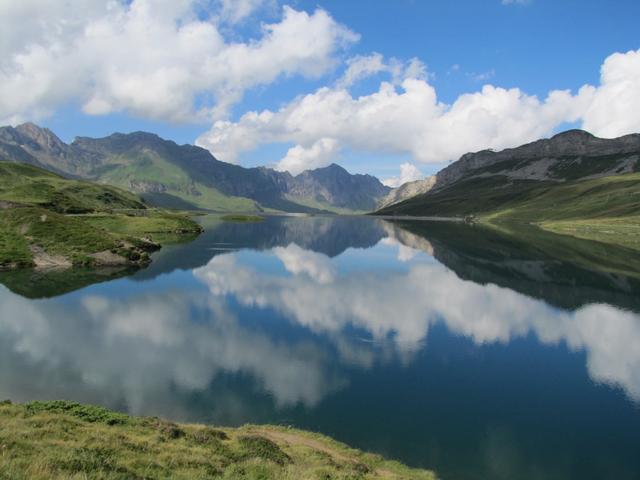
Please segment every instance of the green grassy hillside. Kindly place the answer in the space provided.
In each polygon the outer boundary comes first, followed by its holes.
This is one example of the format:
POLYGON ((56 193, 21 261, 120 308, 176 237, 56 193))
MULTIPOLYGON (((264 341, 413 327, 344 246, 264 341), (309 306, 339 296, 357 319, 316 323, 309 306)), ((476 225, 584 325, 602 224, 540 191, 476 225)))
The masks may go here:
POLYGON ((627 174, 560 184, 540 186, 524 193, 522 197, 511 200, 490 212, 487 217, 494 220, 515 220, 533 222, 542 222, 564 220, 615 218, 628 217, 635 217, 640 215, 640 173, 627 174))
POLYGON ((155 207, 189 210, 201 209, 225 213, 244 213, 277 211, 318 213, 326 209, 323 202, 341 211, 370 211, 389 190, 376 179, 368 175, 353 175, 337 165, 331 165, 305 172, 297 176, 264 167, 247 168, 218 160, 206 149, 193 145, 180 145, 148 132, 117 133, 101 138, 78 137, 70 144, 66 144, 51 131, 31 123, 15 126, 0 127, 0 154, 9 161, 25 163, 77 178, 114 186, 136 193, 155 207), (300 198, 305 201, 320 201, 320 209, 299 202, 300 198))
POLYGON ((327 202, 306 198, 291 196, 286 196, 287 199, 297 204, 314 210, 318 213, 332 213, 340 215, 347 215, 364 214, 369 212, 362 210, 357 210, 337 207, 332 205, 327 202))
POLYGON ((476 178, 465 181, 460 181, 441 191, 430 194, 418 196, 379 211, 377 214, 455 217, 474 216, 481 221, 493 223, 533 223, 557 233, 567 234, 638 248, 637 235, 640 231, 640 172, 586 180, 563 182, 516 181, 508 182, 505 177, 476 178))
POLYGON ((259 205, 253 200, 247 198, 230 196, 226 195, 214 188, 192 179, 186 171, 158 155, 148 152, 132 155, 110 157, 108 164, 101 168, 100 172, 94 172, 95 177, 102 183, 114 185, 124 189, 141 191, 141 195, 155 205, 167 207, 208 209, 223 212, 252 212, 260 210, 259 205))
POLYGON ((124 247, 124 243, 114 236, 105 235, 103 231, 97 229, 74 217, 68 217, 54 212, 39 208, 15 208, 0 211, 0 219, 2 223, 2 233, 4 248, 0 250, 0 264, 6 264, 18 260, 21 265, 29 264, 34 261, 39 254, 49 256, 53 266, 56 262, 62 265, 68 262, 78 265, 91 263, 92 255, 101 252, 109 251, 115 253, 124 247))
POLYGON ((305 479, 386 480, 431 480, 436 478, 431 472, 408 468, 396 462, 386 460, 379 456, 358 451, 320 435, 287 428, 266 426, 247 426, 235 429, 173 423, 154 418, 135 418, 98 407, 86 406, 71 402, 57 401, 53 402, 34 402, 26 405, 0 404, 0 478, 19 480, 68 479, 211 479, 300 480, 305 479))
POLYGON ((38 206, 61 213, 85 213, 99 210, 120 209, 146 209, 145 205, 137 196, 126 191, 114 187, 67 179, 42 169, 25 164, 0 162, 0 201, 11 202, 38 206))
POLYGON ((551 221, 543 222, 539 225, 544 229, 558 234, 567 235, 584 239, 619 245, 638 250, 640 250, 640 217, 624 217, 620 218, 613 218, 559 221, 551 221))
POLYGON ((94 184, 84 181, 70 180, 29 165, 0 162, 0 269, 13 269, 27 267, 66 268, 72 266, 113 266, 144 265, 150 261, 148 253, 159 248, 155 234, 195 234, 201 231, 201 227, 184 215, 149 209, 137 196, 113 187, 94 184))
POLYGON ((640 172, 594 179, 563 183, 532 181, 509 181, 504 177, 479 178, 466 181, 461 181, 444 190, 429 194, 417 196, 379 211, 380 214, 387 214, 431 216, 460 216, 473 215, 495 219, 527 221, 525 222, 587 218, 632 216, 640 214, 640 172))

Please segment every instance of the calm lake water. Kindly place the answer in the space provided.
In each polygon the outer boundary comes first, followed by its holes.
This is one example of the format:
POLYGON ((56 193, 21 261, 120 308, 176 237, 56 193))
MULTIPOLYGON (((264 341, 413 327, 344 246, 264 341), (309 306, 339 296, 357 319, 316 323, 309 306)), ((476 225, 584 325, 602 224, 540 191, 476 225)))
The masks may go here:
POLYGON ((453 224, 417 222, 392 223, 371 218, 271 217, 264 222, 247 224, 225 223, 214 217, 202 217, 207 232, 191 243, 165 247, 149 268, 124 277, 125 272, 17 273, 0 274, 0 398, 20 401, 63 398, 102 405, 137 415, 156 415, 180 421, 221 424, 276 423, 322 432, 356 447, 381 453, 414 466, 435 469, 442 479, 640 479, 640 255, 627 250, 533 231, 503 233, 453 224))

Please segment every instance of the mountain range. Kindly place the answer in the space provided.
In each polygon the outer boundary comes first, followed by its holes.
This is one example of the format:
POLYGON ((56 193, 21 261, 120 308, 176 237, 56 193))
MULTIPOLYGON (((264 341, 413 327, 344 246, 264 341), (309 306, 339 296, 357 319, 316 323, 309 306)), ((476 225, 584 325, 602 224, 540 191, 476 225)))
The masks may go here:
POLYGON ((152 206, 220 211, 266 211, 351 213, 374 211, 386 215, 475 217, 532 222, 571 220, 589 218, 616 218, 640 215, 640 203, 636 200, 640 190, 640 133, 613 139, 598 138, 583 130, 572 130, 518 147, 500 151, 486 150, 466 154, 432 177, 408 183, 392 190, 370 175, 353 175, 336 164, 295 175, 265 167, 246 168, 218 160, 208 150, 192 145, 180 145, 147 132, 118 133, 102 138, 78 137, 68 145, 49 130, 29 122, 15 127, 0 127, 0 159, 34 165, 70 178, 85 179, 122 188, 141 195, 152 206))
POLYGON ((396 196, 399 201, 384 203, 377 213, 388 215, 429 216, 471 216, 494 220, 516 220, 530 223, 580 219, 637 217, 640 213, 640 133, 613 139, 601 139, 581 130, 570 130, 554 136, 518 147, 497 152, 489 150, 466 154, 436 174, 433 178, 423 181, 412 189, 419 193, 408 197, 401 191, 392 191, 387 198, 396 196))
POLYGON ((71 144, 65 143, 51 131, 30 122, 14 127, 0 127, 0 159, 30 164, 72 178, 80 178, 120 187, 140 195, 151 204, 164 207, 221 211, 267 211, 272 210, 294 212, 358 212, 371 211, 391 189, 371 175, 351 174, 336 164, 304 172, 296 176, 264 167, 246 168, 218 160, 208 150, 192 145, 180 145, 148 132, 116 133, 104 138, 77 137, 71 144))

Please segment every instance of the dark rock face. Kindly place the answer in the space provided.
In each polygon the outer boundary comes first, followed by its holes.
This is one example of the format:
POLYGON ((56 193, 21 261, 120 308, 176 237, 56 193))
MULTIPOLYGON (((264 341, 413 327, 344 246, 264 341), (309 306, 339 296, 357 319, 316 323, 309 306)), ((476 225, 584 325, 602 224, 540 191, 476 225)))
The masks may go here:
POLYGON ((48 129, 42 129, 31 123, 25 123, 15 128, 11 127, 0 127, 0 153, 4 158, 33 165, 62 173, 69 169, 75 169, 77 166, 75 161, 76 157, 73 150, 48 129))
MULTIPOLYGON (((633 134, 614 139, 603 139, 581 130, 568 130, 549 139, 543 139, 518 147, 496 152, 488 150, 463 155, 459 160, 440 171, 437 175, 433 192, 441 189, 461 179, 480 174, 485 176, 492 175, 503 175, 514 178, 537 180, 551 180, 562 181, 568 179, 562 172, 564 162, 567 167, 572 165, 583 164, 583 171, 582 177, 594 177, 633 171, 640 159, 640 134, 633 134), (584 164, 589 163, 592 158, 600 163, 585 169, 584 164)), ((571 179, 581 178, 574 175, 571 179)))
MULTIPOLYGON (((112 159, 117 158, 118 165, 143 162, 145 156, 151 156, 173 164, 185 173, 192 183, 188 188, 188 194, 199 195, 193 181, 216 189, 226 195, 247 198, 257 201, 263 206, 288 211, 313 211, 314 209, 297 204, 295 200, 302 201, 311 200, 333 207, 357 210, 373 210, 379 200, 391 190, 374 177, 367 175, 352 175, 342 168, 336 165, 305 172, 295 177, 290 174, 263 167, 247 168, 219 161, 208 150, 192 145, 179 145, 151 133, 137 132, 128 134, 116 133, 104 138, 77 137, 69 146, 48 130, 29 123, 15 127, 0 127, 0 156, 5 160, 29 163, 69 176, 100 180, 104 172, 113 167, 112 159)), ((130 191, 158 194, 168 192, 168 183, 145 178, 137 178, 129 182, 130 191)))
POLYGON ((302 198, 309 198, 343 208, 352 208, 358 210, 373 210, 378 200, 384 196, 390 191, 389 187, 382 185, 378 179, 369 175, 351 175, 343 168, 335 164, 326 167, 306 171, 293 178, 288 191, 290 195, 302 198))

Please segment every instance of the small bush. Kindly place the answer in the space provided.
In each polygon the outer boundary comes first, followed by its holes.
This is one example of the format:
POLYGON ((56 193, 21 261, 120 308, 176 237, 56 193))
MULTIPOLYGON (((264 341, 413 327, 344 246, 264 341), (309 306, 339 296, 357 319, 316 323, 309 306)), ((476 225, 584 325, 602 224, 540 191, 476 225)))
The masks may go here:
POLYGON ((129 423, 131 419, 129 416, 109 410, 103 407, 90 405, 83 405, 76 402, 59 400, 55 401, 37 401, 26 404, 27 413, 32 415, 44 412, 60 413, 73 416, 90 423, 103 423, 109 425, 121 425, 129 423))
POLYGON ((178 425, 170 422, 164 422, 162 421, 158 423, 157 427, 160 432, 165 438, 173 440, 184 437, 185 435, 185 431, 181 429, 178 425))
POLYGON ((247 457, 255 457, 273 462, 280 465, 284 465, 291 462, 291 458, 284 452, 280 448, 276 443, 264 437, 256 435, 251 435, 249 436, 243 436, 239 438, 239 442, 245 451, 247 457))
POLYGON ((364 475, 370 473, 371 471, 370 467, 368 465, 361 463, 355 463, 353 467, 354 470, 358 473, 364 475))
POLYGON ((190 437, 195 443, 200 444, 209 444, 214 443, 216 444, 224 440, 229 440, 228 435, 223 431, 211 428, 206 428, 195 431, 190 437))

